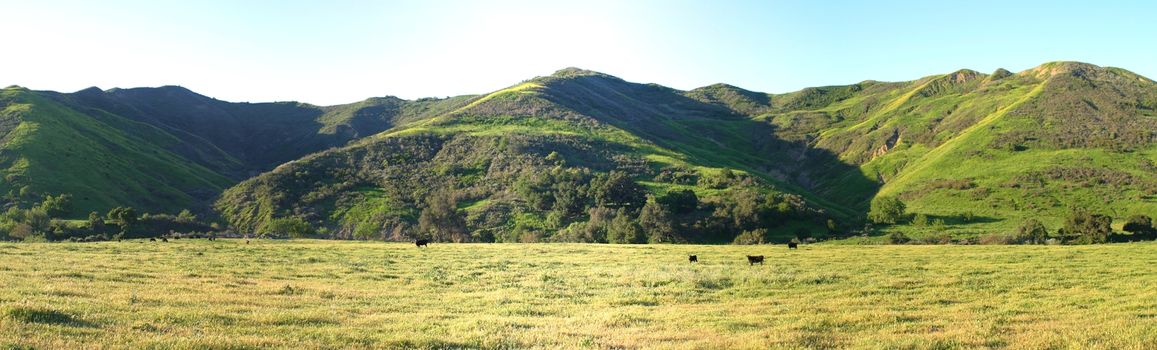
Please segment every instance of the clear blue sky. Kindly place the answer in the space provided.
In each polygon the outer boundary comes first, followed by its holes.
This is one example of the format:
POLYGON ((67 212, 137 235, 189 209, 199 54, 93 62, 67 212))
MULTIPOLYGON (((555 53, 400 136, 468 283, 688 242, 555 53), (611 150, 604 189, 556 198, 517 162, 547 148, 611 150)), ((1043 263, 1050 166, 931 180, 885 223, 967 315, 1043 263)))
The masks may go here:
POLYGON ((648 1, 274 1, 270 0, 118 1, 0 0, 0 84, 70 92, 94 85, 100 88, 181 85, 206 95, 230 101, 273 101, 296 100, 320 104, 350 103, 372 96, 394 95, 405 98, 485 93, 569 66, 600 71, 638 82, 653 82, 685 90, 723 81, 760 92, 787 92, 810 86, 854 83, 869 79, 897 82, 969 67, 986 73, 1001 67, 1017 72, 1053 60, 1073 60, 1124 68, 1157 79, 1157 4, 1144 1, 648 1))

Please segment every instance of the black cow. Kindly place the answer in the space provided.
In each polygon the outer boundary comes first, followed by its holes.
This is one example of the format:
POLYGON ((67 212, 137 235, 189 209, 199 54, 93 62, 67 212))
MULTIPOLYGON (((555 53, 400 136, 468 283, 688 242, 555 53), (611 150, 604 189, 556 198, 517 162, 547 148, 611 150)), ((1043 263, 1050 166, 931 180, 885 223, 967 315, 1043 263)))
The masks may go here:
POLYGON ((787 244, 789 249, 796 249, 798 248, 798 244, 795 242, 790 242, 787 244))
POLYGON ((697 256, 695 255, 690 255, 689 258, 689 262, 692 263, 698 262, 697 256))
POLYGON ((415 241, 416 246, 420 248, 423 247, 427 247, 429 243, 429 240, 425 239, 419 239, 415 241))
POLYGON ((156 238, 150 238, 149 241, 152 242, 156 242, 156 238))
POLYGON ((756 262, 762 265, 764 264, 764 256, 760 255, 761 256, 752 256, 748 255, 747 258, 749 262, 749 266, 753 266, 756 262))

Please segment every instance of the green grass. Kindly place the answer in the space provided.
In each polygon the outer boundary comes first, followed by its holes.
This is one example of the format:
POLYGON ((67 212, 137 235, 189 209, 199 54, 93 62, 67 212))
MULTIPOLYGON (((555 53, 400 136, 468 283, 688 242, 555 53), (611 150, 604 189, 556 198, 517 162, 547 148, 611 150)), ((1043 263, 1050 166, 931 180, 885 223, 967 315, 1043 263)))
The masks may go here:
POLYGON ((178 241, 166 243, 0 244, 0 326, 0 347, 75 348, 700 348, 713 349, 840 348, 968 349, 973 348, 1140 349, 1157 347, 1157 245, 1152 243, 1085 246, 855 246, 811 245, 792 252, 780 246, 746 246, 534 244, 434 244, 423 250, 409 244, 319 241, 178 241), (748 267, 742 256, 749 254, 767 255, 767 266, 748 267), (687 254, 698 254, 702 264, 687 264, 687 254))

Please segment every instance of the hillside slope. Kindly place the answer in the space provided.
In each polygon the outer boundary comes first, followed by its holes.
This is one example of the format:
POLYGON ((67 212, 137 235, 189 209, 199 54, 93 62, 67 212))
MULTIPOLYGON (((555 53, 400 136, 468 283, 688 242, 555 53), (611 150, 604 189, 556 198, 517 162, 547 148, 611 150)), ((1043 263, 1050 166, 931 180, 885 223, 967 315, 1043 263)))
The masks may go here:
POLYGON ((228 190, 217 206, 240 231, 268 231, 276 218, 297 217, 327 228, 337 237, 402 238, 424 232, 423 211, 435 205, 432 201, 448 198, 464 217, 452 234, 437 239, 498 241, 576 240, 583 241, 615 241, 616 229, 607 227, 615 217, 647 222, 648 205, 671 227, 665 235, 645 225, 637 227, 650 242, 727 242, 743 231, 763 226, 775 228, 760 239, 787 239, 800 227, 818 233, 829 214, 848 219, 854 214, 837 212, 843 207, 808 203, 825 202, 768 171, 779 157, 770 127, 727 109, 686 98, 679 91, 657 86, 630 83, 604 74, 568 68, 479 98, 447 114, 387 131, 340 149, 323 152, 286 164, 228 190))
POLYGON ((414 231, 431 195, 449 196, 467 219, 465 232, 499 232, 482 238, 512 241, 566 236, 606 218, 593 190, 615 170, 627 174, 659 202, 672 191, 691 190, 704 202, 685 213, 667 209, 684 240, 722 242, 754 227, 734 218, 736 209, 745 200, 765 209, 789 202, 788 208, 760 212, 753 221, 771 229, 765 238, 780 239, 801 234, 822 235, 859 226, 873 197, 897 196, 909 204, 909 212, 922 214, 945 224, 892 227, 919 235, 946 231, 962 234, 1005 233, 1030 216, 1054 225, 1075 208, 1090 208, 1118 217, 1157 212, 1154 170, 1157 90, 1152 81, 1123 70, 1072 62, 1054 62, 1016 74, 1001 69, 989 75, 967 69, 907 82, 864 82, 852 85, 811 88, 787 94, 764 94, 720 83, 689 91, 627 82, 609 75, 570 68, 474 99, 460 108, 362 140, 353 145, 289 163, 227 191, 217 205, 240 229, 261 231, 272 218, 301 217, 342 237, 400 237, 402 231, 414 231), (716 179, 737 174, 744 179, 720 185, 716 179), (764 195, 737 199, 735 194, 749 189, 764 195), (724 218, 735 219, 735 226, 717 225, 724 218), (573 206, 559 210, 559 200, 573 206), (836 224, 823 229, 826 218, 836 224), (575 194, 561 188, 578 187, 575 194))
MULTIPOLYGON (((754 118, 772 123, 781 138, 806 142, 813 147, 837 154, 844 162, 858 166, 861 173, 883 184, 877 195, 896 195, 909 204, 909 211, 946 220, 949 230, 965 233, 1008 232, 1026 218, 1040 218, 1055 227, 1072 209, 1087 208, 1121 218, 1132 214, 1157 214, 1157 178, 1154 165, 1157 137, 1157 88, 1153 81, 1124 70, 1074 62, 1053 62, 1015 74, 1001 69, 989 75, 967 70, 900 83, 866 82, 854 85, 818 88, 782 95, 755 95, 719 85, 688 92, 699 99, 745 111, 754 118)), ((854 193, 860 189, 837 182, 826 184, 823 195, 854 193)))
POLYGON ((1125 70, 1075 62, 1051 62, 1016 74, 1002 69, 987 74, 966 69, 904 82, 866 81, 852 85, 819 87, 772 95, 720 83, 688 91, 631 82, 597 72, 568 68, 485 95, 409 101, 391 97, 373 98, 352 104, 324 107, 294 102, 230 104, 177 87, 100 90, 93 88, 69 94, 8 87, 0 98, 0 189, 9 205, 26 205, 45 195, 73 194, 72 218, 126 204, 145 211, 218 210, 239 231, 268 231, 300 221, 330 236, 394 238, 437 235, 442 239, 492 241, 576 240, 581 241, 680 241, 783 240, 802 235, 843 235, 861 228, 872 198, 895 195, 928 221, 885 228, 920 235, 946 232, 961 235, 1009 232, 1027 218, 1040 219, 1054 230, 1072 210, 1086 208, 1120 219, 1135 214, 1157 216, 1157 83, 1125 70))
POLYGON ((468 97, 408 101, 390 97, 368 99, 354 104, 321 107, 298 103, 230 103, 209 98, 179 87, 156 88, 114 89, 106 91, 92 88, 69 94, 10 87, 4 90, 0 106, 4 112, 0 130, 4 140, 0 158, 6 177, 0 185, 0 193, 8 194, 8 204, 26 205, 46 195, 71 194, 74 198, 68 217, 83 218, 90 210, 103 212, 115 206, 131 206, 150 212, 175 212, 186 208, 209 213, 211 201, 230 185, 291 160, 388 129, 398 123, 421 119, 461 105, 468 97))
POLYGON ((4 176, 0 189, 9 203, 33 202, 41 195, 72 194, 73 198, 71 217, 87 215, 87 210, 104 209, 120 205, 130 205, 153 209, 193 208, 231 184, 230 180, 206 168, 191 162, 165 149, 180 147, 182 141, 152 126, 105 113, 86 115, 34 92, 19 88, 6 88, 0 94, 0 167, 4 176))

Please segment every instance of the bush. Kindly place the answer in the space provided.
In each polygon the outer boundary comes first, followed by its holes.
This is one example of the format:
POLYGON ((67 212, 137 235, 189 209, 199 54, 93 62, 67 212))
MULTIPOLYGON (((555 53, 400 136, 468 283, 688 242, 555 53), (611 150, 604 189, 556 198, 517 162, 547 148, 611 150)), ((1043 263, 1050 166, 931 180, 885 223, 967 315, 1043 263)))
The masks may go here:
POLYGON ((904 217, 906 208, 905 204, 895 197, 885 196, 874 198, 870 205, 870 210, 867 218, 873 223, 880 224, 894 224, 901 221, 904 217))
POLYGON ((889 234, 889 242, 893 244, 905 244, 911 241, 911 240, 907 235, 900 231, 896 231, 889 234))
POLYGON ((309 235, 313 234, 314 230, 310 224, 301 218, 295 216, 293 217, 277 218, 270 221, 264 228, 261 233, 271 235, 279 235, 284 234, 296 238, 308 237, 309 235))
POLYGON ((1152 240, 1157 239, 1157 228, 1154 227, 1150 217, 1143 215, 1135 215, 1130 217, 1125 225, 1124 224, 1123 230, 1131 233, 1132 235, 1131 240, 1137 241, 1140 240, 1152 240))
POLYGON ((1048 238, 1048 230, 1039 220, 1033 219, 1029 219, 1024 222, 1021 225, 1017 230, 1016 239, 1019 243, 1040 244, 1044 244, 1046 239, 1048 238))
POLYGON ((739 235, 733 240, 733 244, 740 245, 746 245, 763 244, 765 238, 767 234, 767 230, 763 228, 745 231, 739 235))
POLYGON ((987 245, 1005 245, 1017 243, 1017 239, 1011 236, 998 234, 991 234, 987 235, 983 235, 979 237, 978 244, 987 245))
POLYGON ((925 214, 921 213, 915 215, 914 219, 912 220, 912 224, 917 227, 924 227, 928 225, 929 223, 929 219, 925 214))
POLYGON ((1110 217, 1099 214, 1095 214, 1082 210, 1075 211, 1067 218, 1064 226, 1059 233, 1061 237, 1077 243, 1088 244, 1107 243, 1112 232, 1111 226, 1112 220, 1110 217))
POLYGON ((612 220, 607 230, 607 241, 610 243, 646 243, 646 238, 642 230, 635 221, 630 218, 625 209, 620 209, 612 220))
POLYGON ((939 233, 920 238, 914 241, 915 243, 922 244, 937 244, 941 245, 946 244, 952 244, 953 242, 952 237, 945 233, 939 233))

